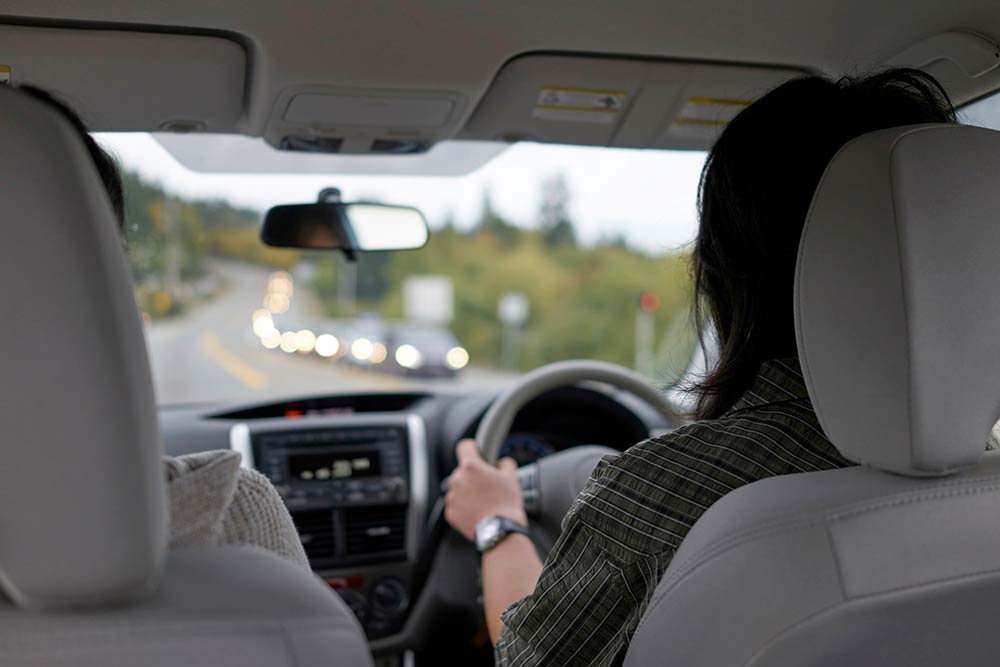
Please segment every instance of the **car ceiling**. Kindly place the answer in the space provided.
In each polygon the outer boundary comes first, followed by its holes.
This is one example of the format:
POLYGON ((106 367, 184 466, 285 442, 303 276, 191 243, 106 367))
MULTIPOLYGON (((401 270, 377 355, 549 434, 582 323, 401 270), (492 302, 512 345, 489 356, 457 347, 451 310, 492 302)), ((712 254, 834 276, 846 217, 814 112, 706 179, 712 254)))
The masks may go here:
MULTIPOLYGON (((6 0, 0 10, 0 23, 218 34, 235 39, 245 48, 248 73, 239 121, 221 130, 264 136, 273 107, 289 87, 318 85, 367 90, 442 91, 467 98, 470 112, 485 94, 504 64, 520 55, 541 52, 623 56, 783 67, 792 70, 839 74, 863 71, 888 61, 906 47, 949 30, 972 30, 988 38, 1000 36, 1000 7, 978 0, 873 2, 857 0, 618 0, 549 0, 544 2, 443 0, 235 1, 174 0, 168 3, 138 3, 121 0, 94 0, 84 3, 6 0)), ((972 92, 962 91, 965 98, 1000 85, 998 69, 972 92)), ((93 104, 115 105, 115 98, 93 104)), ((92 85, 101 86, 97 74, 92 85)))

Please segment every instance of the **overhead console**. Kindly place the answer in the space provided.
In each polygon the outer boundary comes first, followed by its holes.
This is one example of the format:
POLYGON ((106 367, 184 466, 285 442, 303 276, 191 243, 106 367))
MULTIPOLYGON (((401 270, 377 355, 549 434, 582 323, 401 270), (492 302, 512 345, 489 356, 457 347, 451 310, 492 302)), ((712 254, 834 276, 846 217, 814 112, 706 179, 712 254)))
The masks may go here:
POLYGON ((787 68, 743 66, 593 56, 533 54, 516 58, 504 65, 459 137, 508 141, 526 140, 599 146, 672 149, 708 149, 734 114, 768 90, 804 71, 787 68))
POLYGON ((93 130, 190 132, 195 131, 227 131, 236 126, 241 117, 247 74, 246 54, 240 44, 228 39, 215 36, 141 32, 135 31, 0 25, 0 70, 13 86, 29 83, 49 90, 73 106, 93 130))
POLYGON ((464 96, 453 92, 372 90, 319 86, 304 86, 287 89, 278 97, 264 139, 275 148, 306 153, 387 154, 407 155, 424 153, 436 143, 455 134, 458 124, 465 114, 468 102, 464 96))

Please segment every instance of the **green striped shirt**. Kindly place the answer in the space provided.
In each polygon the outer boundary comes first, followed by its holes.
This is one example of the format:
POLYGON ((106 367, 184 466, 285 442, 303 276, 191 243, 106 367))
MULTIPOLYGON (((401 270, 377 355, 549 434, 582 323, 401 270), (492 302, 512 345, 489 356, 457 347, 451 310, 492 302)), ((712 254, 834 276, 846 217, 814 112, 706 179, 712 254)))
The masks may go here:
POLYGON ((534 593, 512 605, 503 613, 504 629, 496 648, 497 665, 620 665, 634 631, 659 580, 691 526, 715 502, 734 488, 771 476, 849 466, 823 434, 812 409, 797 360, 787 359, 764 363, 753 385, 726 414, 717 420, 700 421, 636 445, 620 455, 603 459, 563 521, 561 536, 548 557, 534 593))

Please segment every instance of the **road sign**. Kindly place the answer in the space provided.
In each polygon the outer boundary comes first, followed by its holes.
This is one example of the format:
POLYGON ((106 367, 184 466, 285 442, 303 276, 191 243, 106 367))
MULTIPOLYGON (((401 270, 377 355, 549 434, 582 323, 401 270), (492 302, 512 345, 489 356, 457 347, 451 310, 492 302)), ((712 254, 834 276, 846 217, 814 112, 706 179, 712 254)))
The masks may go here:
POLYGON ((509 326, 522 326, 526 321, 530 311, 530 305, 527 297, 523 293, 515 292, 508 292, 501 297, 498 304, 498 316, 502 323, 509 326))
POLYGON ((408 320, 440 324, 448 324, 454 317, 454 294, 453 283, 449 277, 437 275, 417 275, 408 277, 404 282, 402 291, 404 315, 408 320))

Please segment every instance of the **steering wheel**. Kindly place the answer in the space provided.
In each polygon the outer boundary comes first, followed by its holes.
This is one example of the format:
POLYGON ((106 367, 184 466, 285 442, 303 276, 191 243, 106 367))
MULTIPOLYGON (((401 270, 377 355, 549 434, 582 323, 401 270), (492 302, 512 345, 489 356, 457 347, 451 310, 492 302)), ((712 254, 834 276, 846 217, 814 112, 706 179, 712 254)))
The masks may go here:
MULTIPOLYGON (((652 406, 672 424, 681 424, 683 419, 661 391, 653 387, 645 377, 621 366, 597 361, 575 360, 550 364, 527 374, 495 400, 482 419, 475 437, 485 460, 495 464, 517 412, 528 402, 548 390, 585 381, 601 382, 629 392, 652 406)), ((547 456, 532 464, 520 467, 518 473, 536 548, 543 560, 561 532, 561 522, 602 456, 619 454, 617 450, 600 446, 576 446, 547 456)), ((467 566, 478 567, 478 558, 470 558, 468 543, 456 534, 450 535, 444 517, 444 492, 429 515, 420 555, 414 569, 413 591, 418 600, 426 600, 428 596, 419 596, 420 591, 431 575, 432 569, 450 573, 444 579, 456 586, 461 579, 450 574, 467 566), (437 569, 434 565, 438 558, 446 564, 437 569)), ((465 583, 479 588, 473 577, 465 583)), ((446 491, 446 479, 442 484, 442 492, 446 491)))
MULTIPOLYGON (((475 436, 483 457, 488 462, 495 464, 514 419, 519 410, 530 401, 548 390, 585 381, 601 382, 626 391, 645 401, 664 416, 670 423, 679 424, 683 419, 661 391, 652 386, 645 377, 636 372, 611 363, 585 360, 572 360, 546 365, 527 374, 495 400, 480 423, 475 436)), ((518 472, 523 494, 526 513, 531 521, 537 547, 543 557, 558 537, 562 520, 599 461, 603 456, 619 454, 617 450, 601 446, 577 446, 547 456, 534 463, 521 467, 518 472)))

